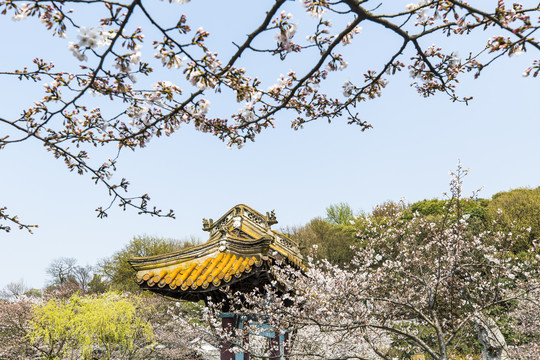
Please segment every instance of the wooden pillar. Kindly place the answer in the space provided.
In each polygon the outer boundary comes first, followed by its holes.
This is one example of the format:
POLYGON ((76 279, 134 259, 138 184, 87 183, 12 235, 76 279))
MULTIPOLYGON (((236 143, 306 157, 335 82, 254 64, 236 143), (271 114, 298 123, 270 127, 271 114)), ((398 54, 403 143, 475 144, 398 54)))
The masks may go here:
MULTIPOLYGON (((244 326, 248 321, 247 317, 239 316, 235 317, 237 329, 244 331, 244 326)), ((249 351, 245 350, 243 353, 236 354, 236 360, 250 360, 249 351)), ((249 343, 249 333, 245 332, 242 337, 242 341, 243 347, 244 349, 248 347, 249 343)), ((241 334, 240 332, 239 335, 241 334)))
POLYGON ((283 355, 285 360, 289 360, 290 352, 291 349, 290 348, 291 346, 288 332, 285 332, 283 336, 283 343, 284 353, 283 355))
POLYGON ((274 331, 273 335, 269 340, 270 356, 269 360, 280 360, 281 358, 280 339, 280 335, 278 332, 274 331))
MULTIPOLYGON (((220 360, 235 360, 235 354, 230 351, 231 343, 227 340, 221 341, 220 352, 220 360)), ((222 329, 223 333, 232 334, 234 330, 234 316, 227 314, 222 314, 222 329)))
MULTIPOLYGON (((245 333, 247 334, 244 334, 243 341, 244 348, 247 348, 249 344, 249 333, 245 333)), ((243 355, 243 356, 242 360, 249 360, 250 358, 250 356, 249 351, 245 351, 243 355)))

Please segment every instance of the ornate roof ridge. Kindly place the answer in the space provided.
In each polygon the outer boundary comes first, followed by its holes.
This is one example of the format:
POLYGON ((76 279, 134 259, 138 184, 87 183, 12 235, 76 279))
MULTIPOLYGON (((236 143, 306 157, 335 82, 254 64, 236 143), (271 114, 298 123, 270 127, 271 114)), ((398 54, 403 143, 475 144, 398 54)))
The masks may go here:
POLYGON ((243 204, 237 204, 231 208, 222 215, 219 219, 214 222, 212 218, 208 219, 204 218, 203 221, 203 230, 211 232, 212 230, 229 221, 234 217, 239 216, 246 218, 254 223, 264 229, 270 229, 270 226, 278 223, 275 215, 274 210, 268 212, 264 215, 247 205, 243 204))
POLYGON ((293 244, 294 244, 294 246, 298 247, 298 245, 297 241, 293 240, 288 234, 285 234, 281 232, 271 229, 271 232, 280 237, 282 237, 284 238, 293 244))

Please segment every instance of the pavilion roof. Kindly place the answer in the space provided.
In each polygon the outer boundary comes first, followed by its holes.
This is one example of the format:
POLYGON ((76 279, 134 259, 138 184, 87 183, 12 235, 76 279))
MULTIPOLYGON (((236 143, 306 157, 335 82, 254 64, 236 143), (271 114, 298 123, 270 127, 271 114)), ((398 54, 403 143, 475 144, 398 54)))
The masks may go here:
POLYGON ((268 283, 272 277, 272 265, 276 263, 290 265, 296 268, 303 268, 301 255, 296 243, 283 234, 269 228, 277 222, 273 212, 263 215, 242 203, 232 208, 216 221, 203 219, 203 230, 209 231, 209 238, 205 243, 170 253, 147 257, 132 258, 128 261, 136 271, 136 280, 141 288, 177 298, 192 300, 204 299, 224 286, 236 285, 240 289, 248 289, 268 283))

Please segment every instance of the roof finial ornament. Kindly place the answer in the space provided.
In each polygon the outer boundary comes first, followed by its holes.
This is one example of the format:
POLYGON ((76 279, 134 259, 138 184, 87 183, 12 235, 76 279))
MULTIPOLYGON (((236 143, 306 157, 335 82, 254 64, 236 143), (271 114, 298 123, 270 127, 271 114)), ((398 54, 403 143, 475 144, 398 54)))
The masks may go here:
POLYGON ((266 214, 268 225, 270 225, 277 224, 278 222, 275 214, 275 210, 273 210, 269 213, 268 211, 266 214))
POLYGON ((202 223, 203 223, 203 227, 202 230, 205 231, 209 231, 211 228, 213 224, 213 219, 209 219, 203 218, 202 223))

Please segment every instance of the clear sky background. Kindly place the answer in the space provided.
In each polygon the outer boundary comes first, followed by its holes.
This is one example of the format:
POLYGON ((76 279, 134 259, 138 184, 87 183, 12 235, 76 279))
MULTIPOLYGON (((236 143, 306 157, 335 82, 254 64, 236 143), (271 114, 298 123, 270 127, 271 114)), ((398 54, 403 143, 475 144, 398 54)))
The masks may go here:
MULTIPOLYGON (((108 202, 107 193, 88 178, 69 173, 61 161, 56 160, 37 143, 27 142, 8 147, 0 152, 0 206, 7 206, 10 214, 18 214, 23 221, 40 225, 33 235, 14 229, 9 233, 0 232, 0 288, 10 282, 22 279, 31 287, 42 287, 46 280, 45 268, 56 257, 75 257, 81 265, 92 264, 122 248, 137 234, 182 239, 192 235, 206 241, 201 218, 218 218, 237 203, 244 203, 263 213, 275 209, 279 223, 274 228, 304 224, 314 217, 324 216, 327 205, 345 201, 358 211, 370 211, 376 204, 404 197, 411 202, 440 196, 448 188, 449 174, 459 159, 472 170, 464 185, 466 194, 483 186, 480 196, 488 198, 497 192, 519 187, 536 187, 540 185, 539 135, 540 129, 538 110, 540 87, 538 80, 520 76, 533 57, 526 54, 517 58, 503 59, 484 71, 480 79, 463 81, 459 93, 475 97, 469 105, 453 103, 443 96, 424 99, 415 92, 407 73, 392 78, 382 97, 357 107, 363 118, 375 126, 365 133, 341 120, 332 123, 314 122, 299 131, 290 130, 293 113, 279 115, 276 128, 266 131, 242 149, 229 149, 217 139, 186 126, 169 138, 154 139, 147 148, 123 153, 119 161, 118 176, 131 180, 133 195, 148 192, 157 206, 175 209, 176 220, 153 218, 115 209, 106 220, 97 219, 94 209, 108 202)), ((229 2, 200 0, 184 5, 155 2, 153 9, 177 18, 184 11, 192 28, 202 26, 211 32, 211 40, 221 55, 233 51, 232 41, 240 42, 264 15, 262 2, 239 2, 233 6, 229 2)), ((0 16, 0 71, 23 67, 35 57, 53 58, 58 65, 78 64, 65 45, 70 39, 52 39, 39 23, 31 20, 16 22, 0 16)), ((366 64, 374 64, 385 55, 394 38, 381 35, 381 29, 366 27, 346 53, 350 69, 324 85, 336 92, 346 78, 360 79, 366 64)), ((41 95, 42 86, 2 79, 0 117, 14 117, 41 95)), ((270 83, 285 71, 275 62, 246 57, 243 62, 255 73, 262 70, 270 83)), ((298 19, 300 29, 314 20, 304 17, 299 3, 290 3, 288 8, 298 19)), ((212 98, 212 112, 241 106, 226 99, 212 98)), ((182 76, 158 72, 151 82, 182 76)), ((146 57, 154 54, 148 43, 142 50, 146 57)), ((478 39, 461 37, 464 46, 478 39)), ((89 15, 88 26, 96 26, 96 20, 89 15)), ((299 57, 291 64, 301 64, 306 58, 299 57)), ((0 136, 8 130, 0 126, 0 136)))

